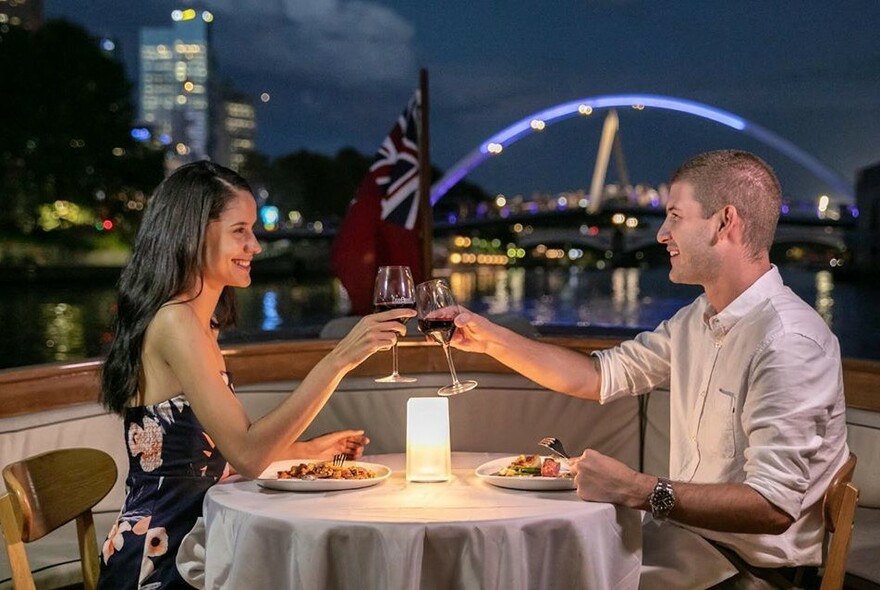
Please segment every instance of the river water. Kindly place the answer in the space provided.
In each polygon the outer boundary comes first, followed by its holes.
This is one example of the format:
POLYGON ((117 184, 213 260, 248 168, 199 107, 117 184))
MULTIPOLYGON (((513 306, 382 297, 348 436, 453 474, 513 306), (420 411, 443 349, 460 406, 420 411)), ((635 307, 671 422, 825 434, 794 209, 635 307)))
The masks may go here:
MULTIPOLYGON (((652 328, 697 296, 700 288, 670 284, 666 268, 590 270, 502 268, 480 267, 465 271, 437 272, 448 279, 460 303, 476 311, 491 314, 513 314, 524 317, 543 333, 569 333, 573 330, 621 335, 652 328)), ((0 368, 83 359, 102 355, 109 341, 115 294, 113 284, 36 284, 14 285, 0 285, 0 324, 4 329, 0 344, 0 368)), ((256 280, 250 288, 238 291, 240 321, 236 328, 221 335, 221 341, 227 343, 315 337, 328 320, 348 314, 348 298, 333 278, 313 278, 306 280, 256 280)), ((839 338, 843 356, 880 359, 880 283, 839 282, 830 272, 781 268, 786 283, 817 310, 839 338)))

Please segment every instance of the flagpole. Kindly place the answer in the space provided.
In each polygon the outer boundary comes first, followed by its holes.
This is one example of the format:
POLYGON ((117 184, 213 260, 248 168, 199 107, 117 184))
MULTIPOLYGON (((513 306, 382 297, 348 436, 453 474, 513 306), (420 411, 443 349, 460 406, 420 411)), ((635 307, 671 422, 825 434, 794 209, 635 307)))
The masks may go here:
POLYGON ((419 212, 421 224, 422 253, 424 280, 432 279, 433 271, 433 216, 430 201, 431 174, 430 157, 429 120, 428 77, 427 70, 423 68, 420 71, 420 120, 419 147, 419 212))

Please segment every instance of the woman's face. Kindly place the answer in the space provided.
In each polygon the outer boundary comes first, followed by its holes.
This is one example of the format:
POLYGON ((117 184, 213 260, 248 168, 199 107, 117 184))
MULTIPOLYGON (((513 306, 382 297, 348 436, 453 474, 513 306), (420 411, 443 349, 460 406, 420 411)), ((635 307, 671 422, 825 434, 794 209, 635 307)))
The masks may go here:
POLYGON ((244 190, 237 190, 235 195, 217 219, 209 222, 206 233, 206 250, 204 275, 205 287, 219 290, 226 286, 239 287, 248 287, 251 281, 250 273, 253 257, 262 250, 252 231, 257 219, 256 203, 251 193, 244 190))

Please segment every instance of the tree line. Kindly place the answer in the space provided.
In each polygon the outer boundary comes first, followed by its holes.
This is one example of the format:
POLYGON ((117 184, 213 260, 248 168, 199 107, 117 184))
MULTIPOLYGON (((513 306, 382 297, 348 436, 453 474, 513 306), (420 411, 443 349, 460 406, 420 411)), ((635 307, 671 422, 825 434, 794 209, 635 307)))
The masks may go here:
MULTIPOLYGON (((53 203, 67 203, 91 213, 96 221, 108 220, 117 234, 130 243, 143 213, 143 204, 164 175, 164 151, 131 138, 136 109, 132 94, 133 84, 127 79, 122 61, 100 47, 85 29, 62 20, 51 20, 35 32, 8 25, 0 26, 0 79, 4 80, 4 91, 0 93, 0 236, 63 240, 67 244, 96 233, 91 225, 79 225, 62 215, 50 232, 39 221, 53 203)), ((250 155, 241 171, 253 186, 267 189, 265 203, 278 206, 282 211, 299 210, 306 219, 320 219, 332 223, 343 216, 373 158, 346 147, 332 156, 304 150, 274 158, 256 152, 250 155)), ((461 183, 441 201, 448 209, 488 198, 476 185, 461 183)), ((441 171, 433 168, 432 174, 436 179, 441 171)))

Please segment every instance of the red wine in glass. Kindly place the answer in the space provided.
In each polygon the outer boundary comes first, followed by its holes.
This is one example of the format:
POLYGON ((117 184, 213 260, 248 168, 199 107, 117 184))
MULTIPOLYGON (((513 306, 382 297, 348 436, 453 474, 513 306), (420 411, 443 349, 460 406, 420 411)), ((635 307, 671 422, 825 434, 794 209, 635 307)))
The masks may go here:
MULTIPOLYGON (((404 308, 409 309, 415 309, 414 283, 410 269, 406 266, 383 266, 379 268, 375 282, 373 300, 375 312, 404 308)), ((414 378, 400 375, 398 371, 398 362, 397 341, 396 338, 392 348, 393 369, 391 374, 374 380, 380 383, 408 383, 418 381, 414 378)), ((399 318, 399 323, 406 324, 406 318, 399 318)))
POLYGON ((428 319, 418 319, 418 329, 423 333, 431 337, 442 345, 447 345, 451 339, 455 331, 454 318, 432 318, 428 319))
MULTIPOLYGON (((397 309, 415 309, 415 301, 403 302, 393 303, 384 302, 375 304, 374 311, 376 313, 397 309)), ((398 318, 399 323, 405 324, 408 318, 398 318)))
POLYGON ((468 391, 476 387, 478 383, 473 380, 460 381, 457 376, 451 355, 449 344, 455 330, 454 318, 461 312, 457 304, 450 288, 443 280, 437 279, 424 282, 416 286, 416 300, 419 330, 432 338, 442 345, 453 380, 452 384, 439 388, 438 395, 449 396, 468 391))

